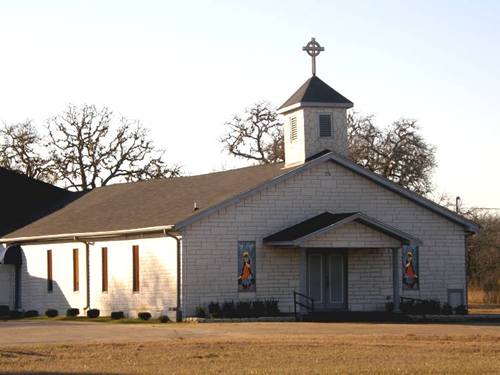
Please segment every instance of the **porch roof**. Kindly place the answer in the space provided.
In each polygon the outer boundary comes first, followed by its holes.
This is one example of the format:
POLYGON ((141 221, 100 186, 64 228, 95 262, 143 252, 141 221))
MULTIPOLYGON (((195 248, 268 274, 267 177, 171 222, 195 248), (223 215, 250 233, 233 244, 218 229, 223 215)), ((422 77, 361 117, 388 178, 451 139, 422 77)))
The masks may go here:
POLYGON ((283 246, 301 246, 304 242, 330 230, 334 230, 348 223, 355 222, 365 225, 375 230, 399 241, 404 245, 409 244, 419 245, 421 242, 418 238, 414 237, 409 234, 360 212, 338 213, 324 212, 299 223, 284 229, 268 236, 263 239, 264 244, 268 245, 283 246))

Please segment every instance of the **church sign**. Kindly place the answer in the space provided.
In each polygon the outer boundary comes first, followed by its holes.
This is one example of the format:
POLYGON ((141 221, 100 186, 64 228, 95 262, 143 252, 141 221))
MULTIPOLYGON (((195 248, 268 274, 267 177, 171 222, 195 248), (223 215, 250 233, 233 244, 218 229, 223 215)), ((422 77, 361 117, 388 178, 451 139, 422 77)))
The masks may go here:
POLYGON ((418 247, 416 246, 408 245, 403 247, 402 259, 403 273, 403 290, 419 290, 419 275, 418 252, 418 247))
POLYGON ((238 291, 245 292, 254 292, 256 287, 256 271, 255 242, 247 241, 238 241, 238 291))

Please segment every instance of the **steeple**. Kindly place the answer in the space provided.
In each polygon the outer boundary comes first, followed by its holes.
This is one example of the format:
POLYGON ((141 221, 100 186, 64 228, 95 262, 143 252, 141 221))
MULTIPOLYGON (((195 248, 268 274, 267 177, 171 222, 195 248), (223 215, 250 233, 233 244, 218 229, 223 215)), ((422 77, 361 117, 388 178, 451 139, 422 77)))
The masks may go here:
POLYGON ((285 155, 285 162, 287 166, 303 163, 309 158, 326 150, 334 151, 342 155, 346 155, 347 137, 346 110, 353 107, 353 103, 316 76, 316 57, 324 48, 312 38, 304 49, 312 58, 312 76, 277 110, 284 117, 285 155))

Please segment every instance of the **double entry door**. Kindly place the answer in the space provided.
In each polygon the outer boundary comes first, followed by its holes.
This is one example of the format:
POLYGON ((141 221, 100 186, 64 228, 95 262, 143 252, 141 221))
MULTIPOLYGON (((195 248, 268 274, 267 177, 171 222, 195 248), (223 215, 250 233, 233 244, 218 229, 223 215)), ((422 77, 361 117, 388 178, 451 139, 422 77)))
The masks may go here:
POLYGON ((307 258, 307 286, 309 296, 314 299, 315 309, 319 310, 346 309, 347 278, 346 253, 337 250, 331 249, 318 250, 309 248, 307 258))

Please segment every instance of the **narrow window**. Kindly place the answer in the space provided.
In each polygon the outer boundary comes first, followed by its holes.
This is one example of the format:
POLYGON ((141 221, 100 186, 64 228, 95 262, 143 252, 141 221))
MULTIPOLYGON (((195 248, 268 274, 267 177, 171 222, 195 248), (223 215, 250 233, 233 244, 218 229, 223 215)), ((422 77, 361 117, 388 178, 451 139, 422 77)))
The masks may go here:
POLYGON ((74 292, 80 291, 79 290, 79 253, 78 249, 73 249, 73 288, 74 292))
POLYGON ((133 290, 134 292, 138 292, 140 288, 139 279, 139 246, 135 245, 133 247, 133 290))
POLYGON ((296 117, 292 117, 291 119, 290 117, 290 141, 292 142, 296 140, 297 138, 297 119, 296 117))
POLYGON ((102 250, 102 291, 107 293, 108 289, 108 251, 107 247, 103 247, 102 250))
POLYGON ((319 133, 320 137, 331 137, 332 135, 332 118, 331 114, 320 114, 319 117, 319 133))
POLYGON ((48 292, 52 292, 53 290, 53 282, 52 263, 52 250, 47 250, 47 290, 48 292))

